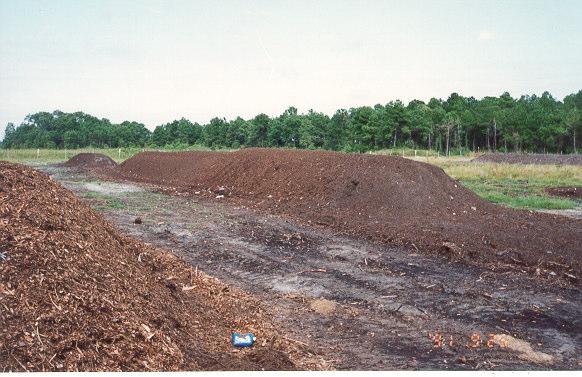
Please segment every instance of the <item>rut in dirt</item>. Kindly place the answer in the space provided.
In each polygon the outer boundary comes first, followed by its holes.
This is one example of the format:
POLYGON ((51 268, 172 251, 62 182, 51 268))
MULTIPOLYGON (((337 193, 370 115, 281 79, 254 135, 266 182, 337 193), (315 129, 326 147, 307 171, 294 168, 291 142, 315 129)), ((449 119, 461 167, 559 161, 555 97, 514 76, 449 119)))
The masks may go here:
POLYGON ((215 152, 177 152, 173 153, 145 152, 132 157, 107 174, 118 179, 154 184, 173 191, 230 201, 269 213, 287 216, 301 223, 332 229, 339 235, 351 235, 427 252, 444 253, 454 259, 489 265, 511 265, 537 273, 550 270, 559 272, 560 278, 576 284, 580 284, 582 250, 579 246, 582 242, 582 221, 559 216, 501 207, 483 200, 435 166, 394 156, 351 154, 333 152, 265 149, 244 149, 233 153, 215 152))

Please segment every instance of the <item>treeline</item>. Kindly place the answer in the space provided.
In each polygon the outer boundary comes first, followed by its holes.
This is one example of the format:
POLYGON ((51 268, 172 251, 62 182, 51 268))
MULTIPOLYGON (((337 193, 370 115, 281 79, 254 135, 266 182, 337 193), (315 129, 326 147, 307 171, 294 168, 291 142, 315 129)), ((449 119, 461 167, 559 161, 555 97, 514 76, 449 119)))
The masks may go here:
POLYGON ((172 146, 203 145, 211 148, 280 147, 339 150, 361 152, 398 147, 441 150, 444 154, 452 150, 485 150, 577 153, 576 142, 582 132, 582 90, 559 101, 546 91, 541 96, 527 95, 514 100, 507 92, 498 97, 486 97, 479 100, 472 97, 464 97, 454 93, 446 100, 432 98, 428 103, 416 99, 406 105, 400 101, 392 101, 387 104, 338 110, 331 116, 311 110, 305 114, 299 114, 293 106, 276 118, 261 113, 249 121, 239 117, 229 121, 223 118, 214 118, 207 124, 202 125, 183 118, 157 127, 152 133, 141 123, 125 121, 119 125, 84 113, 42 112, 30 115, 17 127, 8 123, 3 144, 3 148, 70 148, 89 147, 172 146))

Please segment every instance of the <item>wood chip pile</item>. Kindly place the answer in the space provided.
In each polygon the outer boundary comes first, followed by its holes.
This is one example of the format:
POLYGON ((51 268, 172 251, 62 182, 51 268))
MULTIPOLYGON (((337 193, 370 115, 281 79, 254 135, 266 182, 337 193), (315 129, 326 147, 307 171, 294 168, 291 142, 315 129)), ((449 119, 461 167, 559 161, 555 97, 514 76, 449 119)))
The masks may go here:
POLYGON ((293 369, 305 367, 303 354, 282 338, 269 320, 269 315, 252 298, 198 271, 168 252, 153 248, 124 236, 70 192, 44 174, 24 166, 0 162, 0 371, 103 371, 168 370, 293 369), (258 336, 257 345, 251 349, 236 350, 229 344, 232 331, 252 331, 258 336))

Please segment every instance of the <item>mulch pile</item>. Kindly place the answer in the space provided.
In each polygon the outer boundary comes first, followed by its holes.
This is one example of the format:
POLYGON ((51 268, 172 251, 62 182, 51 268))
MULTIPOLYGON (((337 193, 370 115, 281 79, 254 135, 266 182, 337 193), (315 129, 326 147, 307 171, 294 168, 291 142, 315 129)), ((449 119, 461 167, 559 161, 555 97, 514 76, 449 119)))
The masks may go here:
POLYGON ((103 154, 95 153, 81 153, 74 156, 70 159, 61 165, 65 167, 83 170, 95 169, 112 168, 116 167, 117 163, 109 157, 103 154))
POLYGON ((304 361, 303 354, 280 336, 269 320, 269 315, 252 298, 198 271, 170 253, 156 249, 121 235, 116 229, 72 194, 43 173, 20 165, 0 162, 0 371, 109 371, 162 370, 297 369, 304 361), (252 331, 258 336, 257 344, 251 349, 233 349, 229 339, 233 331, 252 331))
POLYGON ((545 190, 549 195, 556 196, 573 199, 578 199, 578 200, 582 199, 582 187, 555 187, 551 188, 546 188, 545 190))
POLYGON ((141 153, 127 160, 110 173, 113 178, 157 185, 165 188, 167 192, 194 194, 230 201, 263 211, 288 216, 300 222, 329 228, 340 234, 354 235, 424 251, 446 253, 456 259, 515 266, 542 274, 556 271, 567 279, 577 281, 582 277, 582 221, 558 216, 504 208, 481 199, 435 166, 398 157, 315 151, 260 149, 245 149, 233 153, 207 152, 141 153))
POLYGON ((576 154, 563 155, 553 154, 535 154, 513 153, 488 153, 490 154, 485 154, 473 159, 472 162, 491 163, 522 164, 556 165, 582 165, 582 155, 576 154))

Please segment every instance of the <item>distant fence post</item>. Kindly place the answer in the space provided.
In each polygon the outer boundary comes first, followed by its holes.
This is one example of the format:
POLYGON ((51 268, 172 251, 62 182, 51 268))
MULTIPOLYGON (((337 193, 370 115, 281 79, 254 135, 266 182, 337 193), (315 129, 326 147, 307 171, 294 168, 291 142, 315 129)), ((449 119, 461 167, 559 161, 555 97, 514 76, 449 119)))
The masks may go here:
POLYGON ((40 155, 40 150, 41 149, 37 148, 37 159, 39 159, 40 155))
POLYGON ((118 151, 118 157, 120 160, 121 156, 121 148, 119 148, 118 151))

